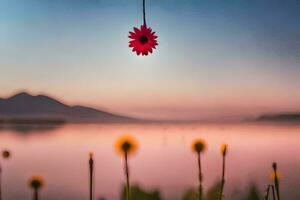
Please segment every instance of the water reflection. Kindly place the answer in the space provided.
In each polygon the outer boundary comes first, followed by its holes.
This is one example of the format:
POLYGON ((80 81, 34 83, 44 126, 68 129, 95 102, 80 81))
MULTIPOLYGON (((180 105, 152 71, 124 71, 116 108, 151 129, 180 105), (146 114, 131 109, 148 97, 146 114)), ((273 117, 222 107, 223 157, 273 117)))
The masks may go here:
POLYGON ((244 124, 182 124, 178 125, 166 124, 149 124, 145 125, 139 124, 129 124, 85 125, 75 124, 46 129, 34 130, 27 132, 26 137, 14 129, 0 129, 0 146, 13 150, 13 156, 8 162, 2 163, 5 172, 3 176, 3 199, 32 199, 32 194, 28 187, 28 178, 36 174, 43 176, 48 183, 41 191, 41 200, 63 200, 68 199, 77 200, 88 199, 88 172, 87 153, 93 150, 95 158, 95 193, 96 197, 114 200, 121 200, 121 192, 124 184, 123 161, 115 154, 114 145, 117 138, 124 134, 131 133, 139 142, 139 151, 130 160, 131 177, 134 185, 139 185, 140 189, 147 191, 154 191, 159 188, 161 200, 181 200, 187 190, 197 188, 198 183, 197 176, 197 164, 195 160, 195 155, 191 153, 190 145, 194 138, 200 137, 206 139, 208 146, 207 151, 203 156, 204 190, 207 195, 221 177, 221 169, 220 144, 226 143, 231 147, 228 155, 226 176, 227 178, 224 193, 226 199, 237 200, 244 198, 254 190, 249 187, 249 183, 253 183, 257 190, 257 194, 261 196, 265 188, 270 182, 271 165, 273 161, 277 161, 283 177, 282 182, 282 198, 292 200, 300 199, 299 187, 300 177, 298 170, 300 166, 300 161, 297 156, 300 152, 299 144, 300 138, 300 125, 244 124))
POLYGON ((5 131, 8 130, 8 131, 10 130, 15 132, 18 133, 28 134, 37 132, 39 133, 46 132, 50 132, 55 130, 56 129, 62 128, 65 124, 49 125, 41 125, 35 124, 37 125, 31 124, 32 125, 24 124, 0 124, 0 133, 5 131))

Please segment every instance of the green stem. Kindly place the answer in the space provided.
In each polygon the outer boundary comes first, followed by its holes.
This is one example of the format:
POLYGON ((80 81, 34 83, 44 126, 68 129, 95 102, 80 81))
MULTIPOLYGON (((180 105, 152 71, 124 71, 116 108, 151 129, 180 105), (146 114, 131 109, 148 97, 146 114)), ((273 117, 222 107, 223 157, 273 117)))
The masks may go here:
POLYGON ((128 153, 129 152, 125 151, 125 166, 126 182, 126 200, 130 200, 131 198, 129 197, 131 197, 130 193, 130 189, 129 174, 128 159, 128 153))
POLYGON ((199 200, 202 200, 202 195, 203 191, 202 180, 203 179, 202 172, 201 163, 201 159, 200 152, 198 152, 198 162, 199 176, 199 200))

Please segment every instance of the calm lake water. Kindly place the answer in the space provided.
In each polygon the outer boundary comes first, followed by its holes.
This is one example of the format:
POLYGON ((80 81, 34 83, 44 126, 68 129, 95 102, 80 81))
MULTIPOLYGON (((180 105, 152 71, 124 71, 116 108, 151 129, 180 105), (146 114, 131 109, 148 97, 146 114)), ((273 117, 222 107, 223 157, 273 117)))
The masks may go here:
POLYGON ((114 143, 120 135, 131 133, 139 142, 139 148, 137 153, 129 158, 132 183, 140 185, 144 189, 150 190, 159 189, 164 200, 179 200, 187 189, 197 187, 197 168, 196 157, 191 151, 191 141, 197 137, 205 138, 209 147, 202 157, 205 191, 220 178, 221 170, 220 143, 229 143, 229 149, 225 193, 227 199, 241 199, 241 195, 245 194, 251 183, 255 183, 262 192, 270 182, 271 167, 272 161, 277 161, 282 178, 282 199, 291 200, 300 200, 300 125, 244 124, 141 124, 73 125, 69 124, 59 127, 49 127, 49 129, 0 129, 0 147, 12 150, 12 159, 1 161, 3 168, 3 200, 31 199, 31 191, 28 186, 28 178, 34 175, 42 175, 46 181, 46 185, 41 192, 41 200, 79 200, 88 199, 88 152, 93 151, 95 155, 96 175, 95 198, 104 197, 108 200, 120 200, 121 186, 124 179, 122 158, 117 154, 114 148, 114 143))

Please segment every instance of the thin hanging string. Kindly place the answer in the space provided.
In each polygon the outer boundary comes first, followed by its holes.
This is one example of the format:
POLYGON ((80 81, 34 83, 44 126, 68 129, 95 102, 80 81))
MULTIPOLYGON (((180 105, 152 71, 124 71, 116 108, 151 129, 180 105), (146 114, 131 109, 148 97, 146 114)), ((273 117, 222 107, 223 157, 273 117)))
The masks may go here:
POLYGON ((145 6, 145 0, 143 0, 143 22, 146 27, 146 19, 145 6))

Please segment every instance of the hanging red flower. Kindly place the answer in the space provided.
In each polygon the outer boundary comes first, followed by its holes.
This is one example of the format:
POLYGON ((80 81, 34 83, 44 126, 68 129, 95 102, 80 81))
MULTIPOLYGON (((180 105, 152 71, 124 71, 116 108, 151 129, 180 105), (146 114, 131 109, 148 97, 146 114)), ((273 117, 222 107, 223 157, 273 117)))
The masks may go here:
POLYGON ((142 25, 140 29, 134 27, 134 32, 129 32, 129 36, 128 37, 132 39, 129 43, 129 47, 131 47, 133 52, 136 52, 137 56, 138 55, 142 54, 144 56, 146 55, 147 57, 148 54, 153 52, 153 48, 154 50, 158 44, 156 38, 157 40, 157 37, 150 27, 145 26, 147 25, 142 25))
POLYGON ((158 44, 156 38, 157 40, 157 37, 150 27, 147 27, 146 22, 145 4, 145 0, 143 0, 143 22, 144 22, 140 29, 134 27, 134 32, 129 32, 129 36, 127 36, 133 40, 130 40, 129 43, 129 47, 131 47, 133 52, 136 52, 137 55, 140 55, 147 56, 148 54, 153 52, 153 48, 154 50, 158 44))

